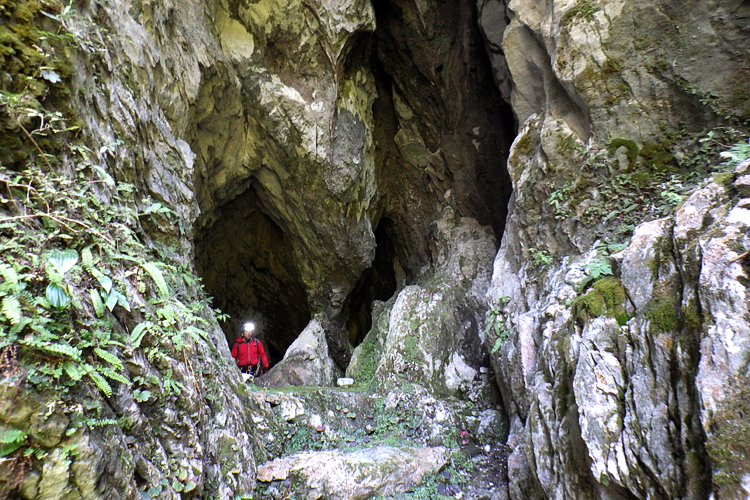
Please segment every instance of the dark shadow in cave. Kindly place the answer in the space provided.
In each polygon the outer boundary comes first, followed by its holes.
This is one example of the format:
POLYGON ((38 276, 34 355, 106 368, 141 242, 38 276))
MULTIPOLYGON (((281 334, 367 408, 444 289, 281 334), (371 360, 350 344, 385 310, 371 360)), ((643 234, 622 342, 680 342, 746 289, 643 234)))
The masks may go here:
POLYGON ((349 295, 343 308, 348 314, 346 325, 347 337, 353 346, 359 345, 372 327, 372 301, 377 300, 385 301, 393 296, 397 289, 397 282, 394 267, 396 256, 396 249, 391 236, 393 228, 393 222, 389 219, 383 218, 374 232, 377 246, 374 259, 371 267, 364 271, 349 295))
POLYGON ((289 346, 308 323, 311 316, 307 303, 306 293, 298 272, 292 245, 288 237, 274 221, 260 209, 254 189, 250 188, 220 208, 220 214, 213 225, 204 229, 198 236, 195 243, 195 256, 196 268, 208 293, 214 297, 214 306, 230 316, 230 320, 220 323, 231 347, 245 322, 251 320, 259 326, 259 335, 267 349, 271 365, 280 361, 289 346))

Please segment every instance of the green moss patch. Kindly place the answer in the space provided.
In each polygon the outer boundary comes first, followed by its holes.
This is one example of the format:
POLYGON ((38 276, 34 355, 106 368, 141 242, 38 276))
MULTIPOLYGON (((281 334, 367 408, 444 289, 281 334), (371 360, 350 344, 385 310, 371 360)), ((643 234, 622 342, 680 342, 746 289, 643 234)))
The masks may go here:
POLYGON ((620 138, 616 138, 611 140, 608 150, 609 154, 612 155, 621 147, 625 147, 627 151, 626 154, 627 157, 630 162, 634 162, 638 155, 639 149, 635 141, 627 139, 620 138))
POLYGON ((625 304, 627 299, 624 287, 619 279, 614 277, 608 277, 597 281, 593 285, 584 295, 577 298, 573 301, 572 305, 574 317, 580 320, 585 321, 598 317, 605 316, 615 318, 620 325, 624 325, 630 318, 625 309, 625 304))
POLYGON ((62 3, 54 0, 0 0, 0 140, 6 147, 0 148, 0 163, 7 166, 22 166, 31 154, 40 153, 39 148, 46 154, 46 161, 53 162, 60 149, 58 141, 51 138, 54 132, 68 128, 62 114, 57 111, 57 106, 62 107, 69 118, 74 116, 60 98, 69 94, 65 82, 73 71, 64 56, 71 36, 62 33, 60 23, 52 19, 63 8, 62 3))
POLYGON ((648 306, 645 317, 649 322, 649 331, 652 333, 674 332, 680 329, 681 324, 680 315, 680 301, 678 296, 666 292, 662 292, 654 297, 648 306))

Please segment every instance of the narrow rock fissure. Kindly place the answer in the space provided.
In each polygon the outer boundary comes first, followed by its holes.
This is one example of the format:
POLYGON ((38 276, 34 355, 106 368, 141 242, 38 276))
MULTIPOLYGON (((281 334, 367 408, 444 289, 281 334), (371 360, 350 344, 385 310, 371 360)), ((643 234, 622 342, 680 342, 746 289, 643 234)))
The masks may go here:
POLYGON ((347 299, 344 309, 348 316, 346 327, 348 339, 355 347, 360 344, 372 326, 372 304, 374 300, 386 301, 397 291, 397 279, 394 265, 397 259, 395 246, 391 236, 393 222, 389 219, 383 218, 375 231, 375 236, 377 245, 372 267, 364 271, 347 299))

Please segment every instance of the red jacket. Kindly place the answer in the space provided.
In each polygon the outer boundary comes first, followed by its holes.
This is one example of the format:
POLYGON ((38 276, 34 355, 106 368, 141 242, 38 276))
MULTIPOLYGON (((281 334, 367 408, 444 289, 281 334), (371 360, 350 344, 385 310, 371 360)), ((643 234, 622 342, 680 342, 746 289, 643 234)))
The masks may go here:
POLYGON ((265 350, 261 341, 255 338, 251 338, 249 342, 245 341, 244 337, 240 336, 236 340, 231 353, 233 358, 237 361, 237 365, 241 367, 249 365, 256 366, 261 360, 265 369, 268 368, 269 364, 265 350))

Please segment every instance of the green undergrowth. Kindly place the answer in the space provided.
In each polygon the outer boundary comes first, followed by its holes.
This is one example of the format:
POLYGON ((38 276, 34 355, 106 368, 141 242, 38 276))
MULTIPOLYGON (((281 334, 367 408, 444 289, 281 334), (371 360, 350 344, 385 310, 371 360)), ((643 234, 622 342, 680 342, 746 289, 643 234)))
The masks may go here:
MULTIPOLYGON (((392 406, 386 406, 383 397, 368 398, 366 402, 359 402, 356 408, 347 406, 320 395, 328 403, 321 403, 321 412, 329 414, 324 424, 316 428, 289 422, 282 423, 282 432, 284 439, 282 454, 286 455, 301 451, 316 451, 334 449, 349 451, 377 446, 425 446, 422 410, 402 403, 392 406)), ((446 444, 457 446, 458 433, 448 433, 444 437, 446 444)), ((320 388, 315 392, 319 394, 320 388)))
POLYGON ((750 157, 750 146, 747 134, 730 127, 720 127, 700 134, 691 134, 684 132, 665 134, 661 141, 639 144, 629 138, 612 138, 604 148, 585 148, 569 140, 567 154, 572 158, 578 158, 582 165, 573 178, 566 177, 567 173, 549 185, 548 205, 553 209, 555 218, 559 220, 574 218, 587 227, 596 228, 605 236, 625 241, 638 223, 664 216, 674 211, 694 189, 710 176, 731 171, 740 162, 750 157))
MULTIPOLYGON (((280 426, 277 435, 283 443, 280 454, 285 456, 304 451, 336 450, 350 452, 378 446, 405 447, 421 447, 441 444, 449 449, 450 457, 449 462, 439 473, 426 476, 422 483, 409 492, 401 494, 398 498, 410 499, 429 498, 443 498, 437 493, 440 485, 469 483, 474 463, 461 449, 468 437, 461 422, 461 415, 471 413, 472 408, 470 404, 456 414, 457 421, 453 418, 443 424, 447 427, 440 432, 440 442, 433 442, 432 431, 425 422, 423 408, 413 404, 409 395, 389 404, 388 397, 373 395, 367 391, 361 391, 362 399, 355 400, 347 398, 340 399, 339 389, 333 390, 318 387, 280 392, 302 393, 306 408, 314 408, 313 413, 320 413, 324 421, 316 428, 294 421, 286 422, 279 418, 280 426)), ((260 487, 268 493, 273 485, 260 487)), ((265 389, 264 392, 274 393, 278 389, 265 389)))
POLYGON ((3 146, 0 150, 0 162, 7 167, 22 167, 30 155, 43 154, 43 161, 56 165, 62 144, 54 137, 54 133, 78 130, 75 116, 65 102, 65 97, 69 94, 66 81, 73 71, 64 54, 74 45, 73 36, 65 30, 57 17, 65 11, 70 12, 71 8, 56 0, 0 0, 0 142, 3 146))
MULTIPOLYGON (((4 374, 3 382, 28 391, 44 393, 56 410, 71 417, 80 407, 79 395, 88 390, 109 398, 120 384, 132 387, 137 403, 154 403, 179 397, 184 388, 167 369, 158 377, 131 379, 123 363, 140 348, 155 366, 168 366, 167 359, 180 357, 186 343, 207 341, 208 320, 203 317, 206 304, 187 291, 199 289, 190 269, 167 260, 141 243, 139 219, 159 211, 163 217, 174 217, 163 205, 146 201, 140 210, 132 201, 134 186, 116 182, 82 160, 71 177, 32 163, 19 173, 0 167, 0 209, 5 216, 0 217, 0 369, 4 374), (104 203, 94 186, 109 183, 112 192, 104 203)), ((0 453, 4 457, 32 456, 42 459, 47 451, 31 438, 32 428, 23 427, 12 429, 5 426, 0 432, 21 432, 0 453)), ((69 434, 98 416, 85 412, 77 424, 70 423, 69 434)))
MULTIPOLYGON (((103 401, 125 387, 139 405, 180 405, 186 389, 170 367, 174 359, 186 360, 186 349, 200 358, 193 345, 198 342, 215 351, 206 331, 214 326, 204 293, 189 264, 174 261, 178 235, 164 236, 157 246, 144 226, 151 224, 181 228, 177 215, 167 206, 142 194, 135 185, 114 179, 96 153, 77 135, 74 116, 62 105, 69 69, 63 55, 81 41, 65 33, 63 18, 74 15, 70 7, 51 0, 27 1, 0 0, 0 159, 0 410, 0 457, 14 472, 0 477, 0 497, 16 489, 31 469, 40 467, 54 447, 62 450, 64 458, 75 454, 78 430, 118 425, 127 433, 130 423, 115 416, 103 401), (132 378, 126 364, 139 349, 156 371, 132 378), (62 439, 44 430, 62 425, 62 439), (31 411, 32 418, 22 419, 17 415, 31 411)), ((189 491, 194 485, 164 471, 169 487, 189 491)), ((211 390, 204 397, 213 405, 211 390)))
POLYGON ((511 331, 509 327, 506 315, 504 309, 506 305, 510 302, 511 298, 506 296, 500 296, 497 301, 485 314, 485 324, 484 333, 487 337, 486 343, 493 345, 489 352, 494 355, 499 351, 505 341, 509 339, 511 331))

